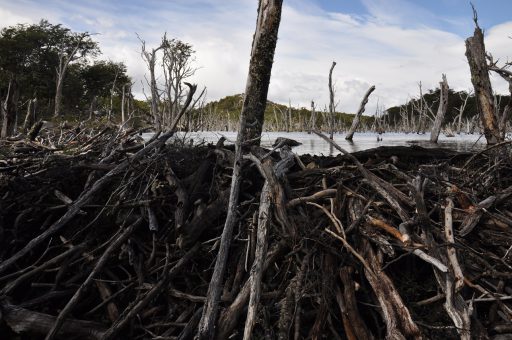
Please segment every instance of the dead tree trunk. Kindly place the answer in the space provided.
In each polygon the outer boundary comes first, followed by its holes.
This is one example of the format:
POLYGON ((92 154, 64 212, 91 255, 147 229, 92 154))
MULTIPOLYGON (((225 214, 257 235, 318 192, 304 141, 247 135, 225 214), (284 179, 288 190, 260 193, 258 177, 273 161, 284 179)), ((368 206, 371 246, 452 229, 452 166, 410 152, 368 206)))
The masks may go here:
POLYGON ((149 82, 151 94, 151 115, 153 119, 155 126, 158 130, 161 130, 163 126, 162 118, 159 112, 160 98, 160 94, 158 89, 156 80, 155 69, 157 57, 157 52, 165 47, 167 43, 164 35, 164 39, 161 44, 161 45, 156 48, 153 48, 149 53, 146 49, 145 41, 139 37, 141 44, 141 55, 143 59, 147 65, 150 73, 150 78, 149 82))
POLYGON ((488 144, 496 144, 502 140, 498 127, 497 119, 495 115, 495 111, 492 87, 489 76, 489 71, 486 60, 486 54, 483 33, 478 24, 476 11, 473 8, 475 26, 474 35, 466 40, 466 55, 470 68, 472 83, 474 87, 477 104, 486 139, 488 144))
POLYGON ((27 110, 24 122, 22 128, 24 132, 27 132, 32 126, 36 121, 37 100, 37 98, 36 98, 29 100, 27 106, 27 110))
POLYGON ((362 114, 365 110, 365 105, 367 104, 370 94, 375 90, 375 86, 371 86, 367 91, 363 99, 360 104, 360 106, 355 116, 350 129, 345 138, 347 140, 348 140, 352 141, 353 137, 354 134, 360 122, 360 118, 362 114))
POLYGON ((213 338, 224 274, 233 230, 237 217, 236 209, 240 190, 242 157, 242 147, 248 144, 255 144, 259 146, 262 129, 272 66, 281 14, 282 0, 260 0, 255 33, 253 39, 252 51, 243 105, 240 117, 240 125, 237 138, 233 171, 227 215, 220 242, 219 250, 210 282, 202 316, 198 328, 196 340, 204 340, 213 338))
POLYGON ((113 111, 113 100, 115 92, 116 84, 117 79, 119 71, 117 69, 113 82, 112 87, 110 91, 110 107, 108 113, 108 120, 110 121, 112 117, 111 118, 113 111))
POLYGON ((125 113, 125 91, 127 83, 122 86, 122 91, 121 108, 121 121, 123 124, 126 120, 125 113))
POLYGON ((17 83, 14 77, 12 77, 9 82, 8 90, 6 98, 1 108, 2 114, 2 127, 0 135, 0 138, 4 138, 9 137, 14 135, 15 130, 16 114, 17 92, 17 83))
POLYGON ((97 96, 93 96, 93 97, 90 104, 89 111, 89 118, 87 119, 91 120, 93 117, 96 106, 97 100, 97 96))
POLYGON ((460 136, 462 125, 462 116, 465 110, 468 100, 470 96, 470 92, 467 92, 465 98, 463 99, 462 95, 459 94, 461 100, 463 101, 459 109, 458 121, 457 130, 457 134, 459 134, 460 136))
POLYGON ((56 70, 57 76, 56 83, 55 104, 54 117, 58 117, 61 113, 62 96, 62 92, 65 78, 69 65, 72 61, 76 59, 76 56, 84 38, 86 38, 88 34, 82 34, 77 41, 76 44, 72 50, 71 53, 67 54, 63 50, 59 52, 59 64, 56 70))
POLYGON ((289 98, 289 105, 286 112, 287 114, 286 118, 288 122, 288 130, 286 132, 294 131, 293 130, 292 112, 291 104, 291 100, 289 98))
POLYGON ((498 67, 497 62, 494 61, 491 55, 486 55, 489 60, 489 70, 493 71, 496 73, 506 81, 508 82, 509 88, 509 100, 506 105, 503 111, 500 114, 500 105, 496 105, 497 115, 497 119, 499 122, 499 130, 502 139, 505 139, 508 118, 512 109, 512 72, 508 68, 512 63, 508 61, 503 67, 498 67))
POLYGON ((241 116, 245 117, 246 121, 244 126, 241 126, 241 130, 244 136, 244 140, 258 139, 253 144, 260 144, 259 138, 261 134, 264 121, 264 114, 266 106, 268 89, 271 73, 281 15, 282 0, 260 0, 258 12, 257 26, 253 41, 249 71, 241 116))
POLYGON ((328 83, 330 99, 329 104, 329 136, 331 140, 333 139, 334 127, 335 103, 334 105, 334 90, 332 82, 332 74, 333 70, 336 65, 336 61, 333 61, 332 65, 329 72, 329 78, 328 83))
POLYGON ((311 117, 308 132, 308 134, 311 134, 312 130, 315 130, 316 128, 316 118, 315 105, 314 101, 311 101, 311 117))
POLYGON ((442 124, 443 124, 445 114, 447 110, 448 102, 448 89, 449 89, 445 73, 442 76, 442 82, 440 82, 440 99, 438 108, 436 116, 433 127, 431 132, 430 141, 433 143, 437 143, 442 124))

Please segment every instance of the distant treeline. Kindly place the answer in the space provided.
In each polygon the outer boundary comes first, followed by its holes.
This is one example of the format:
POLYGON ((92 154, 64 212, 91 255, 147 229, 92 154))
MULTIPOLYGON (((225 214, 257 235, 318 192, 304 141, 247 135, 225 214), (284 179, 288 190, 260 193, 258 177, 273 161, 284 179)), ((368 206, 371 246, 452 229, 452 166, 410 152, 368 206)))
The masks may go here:
MULTIPOLYGON (((267 105, 265 111, 265 120, 264 129, 268 131, 308 131, 312 129, 327 129, 328 119, 328 115, 327 108, 317 107, 313 102, 312 104, 315 108, 297 107, 291 104, 287 105, 275 103, 271 101, 267 101, 267 105)), ((225 130, 235 130, 238 124, 243 101, 243 93, 225 97, 216 101, 212 101, 194 111, 198 125, 197 124, 196 129, 212 130, 218 129, 225 130)), ((355 114, 340 112, 335 112, 335 131, 344 131, 349 128, 355 114)), ((374 118, 371 116, 362 116, 362 124, 364 128, 370 128, 373 123, 374 118)))
MULTIPOLYGON (((422 132, 429 129, 435 118, 440 96, 440 89, 438 88, 415 98, 408 100, 405 104, 389 108, 378 117, 377 124, 388 130, 422 132)), ((474 94, 463 91, 454 91, 450 89, 448 92, 448 105, 443 125, 446 129, 454 131, 472 132, 480 126, 478 107, 474 94)), ((496 111, 503 112, 512 99, 509 95, 495 95, 496 111)))

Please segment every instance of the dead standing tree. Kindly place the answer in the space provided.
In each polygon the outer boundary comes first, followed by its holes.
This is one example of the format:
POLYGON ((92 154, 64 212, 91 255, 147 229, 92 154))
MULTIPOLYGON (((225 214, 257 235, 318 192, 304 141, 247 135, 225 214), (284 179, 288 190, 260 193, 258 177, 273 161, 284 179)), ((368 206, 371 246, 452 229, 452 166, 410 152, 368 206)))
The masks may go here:
POLYGON ((459 93, 459 96, 462 103, 460 107, 456 110, 460 112, 456 118, 458 120, 457 127, 457 134, 459 134, 460 136, 462 124, 462 117, 464 112, 467 105, 468 100, 471 96, 471 91, 467 91, 469 92, 465 92, 459 93))
POLYGON ((442 76, 442 82, 440 82, 440 97, 439 104, 436 116, 431 133, 430 138, 430 142, 437 143, 439 135, 444 119, 447 110, 448 104, 448 92, 449 88, 445 73, 442 76))
POLYGON ((365 110, 365 105, 367 104, 369 97, 374 90, 375 90, 375 86, 373 84, 367 91, 364 96, 362 101, 361 102, 358 110, 355 116, 350 129, 345 138, 347 140, 352 141, 353 137, 354 134, 360 122, 360 118, 362 114, 365 110))
POLYGON ((17 84, 16 80, 13 75, 9 82, 8 91, 5 99, 0 106, 1 113, 2 119, 2 128, 0 134, 0 138, 5 138, 14 135, 15 129, 15 125, 17 113, 17 107, 16 109, 18 95, 17 84))
POLYGON ((315 105, 314 101, 311 101, 311 112, 310 121, 308 129, 308 134, 311 134, 312 131, 316 129, 316 118, 315 105))
POLYGON ((65 38, 64 36, 62 46, 58 46, 57 55, 58 53, 59 63, 56 69, 56 87, 55 100, 54 117, 58 117, 61 113, 62 95, 64 80, 67 74, 68 67, 72 62, 85 57, 88 55, 94 55, 99 52, 97 44, 91 40, 91 35, 86 32, 85 33, 75 34, 65 38))
POLYGON ((167 125, 171 123, 176 115, 179 111, 184 96, 184 92, 182 86, 182 82, 194 75, 197 69, 192 65, 195 60, 194 56, 195 52, 192 48, 192 45, 188 44, 177 39, 168 39, 164 34, 163 43, 164 46, 163 51, 162 65, 165 82, 165 91, 166 103, 162 116, 164 117, 163 124, 167 125))
POLYGON ((141 55, 143 59, 146 63, 148 67, 150 74, 150 78, 149 82, 151 94, 151 115, 154 121, 155 126, 157 130, 162 130, 162 118, 159 112, 160 97, 156 80, 155 69, 156 62, 157 58, 157 52, 162 49, 166 47, 167 43, 165 36, 162 42, 158 47, 151 49, 151 51, 147 51, 145 41, 138 36, 137 36, 141 43, 141 55))
POLYGON ((506 81, 508 82, 509 88, 509 100, 500 116, 499 105, 497 105, 497 113, 499 116, 499 130, 502 138, 504 139, 506 134, 507 124, 508 119, 512 110, 512 72, 508 69, 512 64, 511 62, 506 62, 504 66, 499 67, 490 54, 488 55, 489 65, 489 70, 490 70, 496 73, 506 81))
POLYGON ((328 88, 329 86, 329 125, 329 136, 332 141, 333 137, 334 129, 335 109, 334 98, 335 91, 333 87, 332 80, 332 76, 333 70, 336 65, 336 61, 333 61, 329 73, 328 88))
POLYGON ((495 144, 501 142, 503 139, 499 131, 495 110, 494 98, 491 84, 489 76, 489 69, 487 64, 484 40, 484 36, 482 31, 478 24, 477 12, 473 6, 474 21, 475 25, 474 35, 466 40, 466 55, 470 68, 472 83, 474 87, 477 104, 479 110, 480 116, 484 131, 484 134, 488 144, 495 144))
POLYGON ((254 37, 244 99, 240 117, 240 126, 237 138, 235 156, 227 215, 220 242, 219 250, 210 282, 206 299, 198 329, 196 339, 204 340, 213 338, 224 274, 234 226, 236 222, 236 210, 240 190, 242 158, 242 147, 250 144, 259 145, 267 100, 267 96, 281 15, 282 5, 282 0, 259 0, 258 15, 254 37))

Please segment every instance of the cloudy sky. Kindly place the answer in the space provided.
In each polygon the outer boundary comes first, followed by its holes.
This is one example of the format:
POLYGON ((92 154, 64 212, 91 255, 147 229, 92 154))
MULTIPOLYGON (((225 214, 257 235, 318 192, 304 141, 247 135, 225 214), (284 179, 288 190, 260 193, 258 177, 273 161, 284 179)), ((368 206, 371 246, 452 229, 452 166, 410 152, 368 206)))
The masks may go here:
MULTIPOLYGON (((399 104, 418 94, 418 82, 422 82, 424 89, 436 88, 442 73, 446 73, 450 87, 459 90, 471 88, 469 72, 464 53, 464 40, 473 33, 471 6, 467 0, 285 0, 268 99, 286 104, 290 99, 293 106, 308 106, 312 99, 322 108, 328 101, 327 74, 333 59, 338 63, 334 71, 339 111, 354 112, 368 87, 374 84, 376 89, 367 108, 367 114, 371 114, 377 105, 388 107, 399 104)), ((140 45, 136 34, 145 39, 148 46, 157 45, 164 33, 192 44, 197 52, 196 64, 199 68, 193 81, 208 88, 208 100, 215 100, 224 96, 244 91, 252 38, 256 20, 257 0, 83 0, 79 1, 53 0, 0 0, 0 27, 23 23, 37 23, 42 17, 53 23, 61 23, 73 30, 95 33, 105 58, 124 62, 136 83, 136 92, 141 96, 145 67, 140 56, 140 45)), ((512 0, 472 0, 479 13, 480 26, 485 29, 487 50, 503 61, 512 56, 512 0)), ((496 91, 506 93, 506 84, 498 78, 493 78, 496 91)))

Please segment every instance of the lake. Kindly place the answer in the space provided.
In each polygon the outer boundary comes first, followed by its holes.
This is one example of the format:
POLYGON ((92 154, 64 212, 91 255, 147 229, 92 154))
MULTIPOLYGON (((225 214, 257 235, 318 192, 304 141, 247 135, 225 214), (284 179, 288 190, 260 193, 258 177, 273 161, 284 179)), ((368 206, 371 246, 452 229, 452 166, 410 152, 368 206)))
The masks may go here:
MULTIPOLYGON (((486 147, 485 138, 481 135, 475 134, 471 135, 465 134, 456 135, 455 137, 447 137, 443 134, 439 135, 438 144, 430 143, 430 134, 402 133, 389 132, 380 135, 374 132, 355 133, 353 142, 345 141, 345 133, 340 133, 334 134, 334 141, 340 146, 349 152, 353 152, 376 148, 380 146, 405 146, 418 145, 425 148, 436 148, 440 147, 460 151, 471 151, 480 150, 486 147), (381 140, 376 140, 378 136, 381 140)), ((270 148, 277 137, 284 137, 296 140, 302 144, 292 149, 297 153, 302 154, 323 155, 328 156, 340 153, 334 149, 325 141, 313 133, 309 134, 305 132, 262 132, 261 145, 265 147, 270 148)), ((236 131, 204 131, 202 132, 180 132, 176 134, 176 138, 184 138, 187 140, 194 140, 194 144, 205 143, 216 143, 222 135, 227 138, 228 142, 236 140, 236 131)), ((145 132, 142 137, 147 140, 154 134, 145 132)))
MULTIPOLYGON (((438 144, 429 143, 430 134, 402 133, 384 133, 380 135, 372 132, 355 133, 352 143, 345 140, 345 133, 334 134, 334 141, 349 152, 354 152, 374 148, 381 146, 405 146, 418 145, 422 147, 429 148, 441 147, 461 151, 470 151, 479 150, 485 147, 485 138, 477 134, 463 134, 452 137, 447 137, 443 134, 440 134, 438 144), (378 135, 382 140, 378 141, 378 135)), ((303 144, 292 149, 297 153, 302 154, 327 155, 338 154, 339 152, 335 150, 325 141, 316 135, 303 132, 263 132, 262 137, 262 146, 269 148, 277 137, 284 137, 293 139, 303 144)), ((185 133, 181 132, 176 136, 179 138, 193 139, 195 144, 202 142, 211 143, 216 143, 222 135, 233 142, 236 138, 237 132, 215 131, 207 131, 203 132, 193 132, 185 133)), ((145 134, 144 138, 149 138, 151 134, 145 134)))

